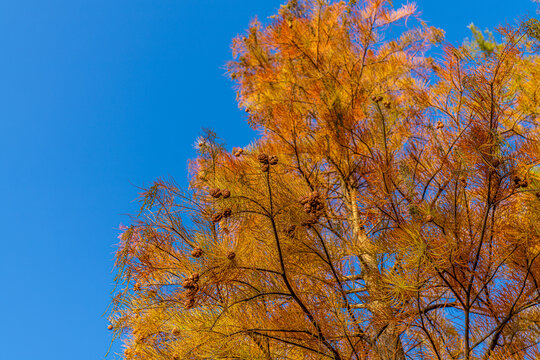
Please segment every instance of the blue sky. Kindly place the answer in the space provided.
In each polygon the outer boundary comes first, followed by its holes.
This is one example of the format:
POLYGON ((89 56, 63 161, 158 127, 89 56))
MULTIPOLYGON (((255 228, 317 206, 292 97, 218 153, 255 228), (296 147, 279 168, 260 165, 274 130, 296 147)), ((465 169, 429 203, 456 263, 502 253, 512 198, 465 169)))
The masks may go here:
MULTIPOLYGON (((244 114, 237 109, 232 83, 224 76, 224 64, 231 58, 230 44, 233 37, 244 30, 256 14, 262 21, 274 13, 282 1, 214 0, 0 0, 0 187, 1 191, 0 312, 0 358, 8 360, 91 360, 103 358, 111 338, 104 313, 110 300, 113 278, 112 269, 119 224, 130 222, 126 214, 135 213, 138 187, 148 185, 156 178, 170 175, 185 184, 187 159, 196 156, 192 146, 202 127, 213 128, 231 147, 246 145, 256 135, 247 127, 244 114)), ((536 5, 529 0, 503 1, 497 0, 441 1, 423 0, 417 2, 423 19, 432 25, 444 28, 450 42, 459 43, 470 34, 466 27, 471 21, 482 29, 535 13, 536 5)))

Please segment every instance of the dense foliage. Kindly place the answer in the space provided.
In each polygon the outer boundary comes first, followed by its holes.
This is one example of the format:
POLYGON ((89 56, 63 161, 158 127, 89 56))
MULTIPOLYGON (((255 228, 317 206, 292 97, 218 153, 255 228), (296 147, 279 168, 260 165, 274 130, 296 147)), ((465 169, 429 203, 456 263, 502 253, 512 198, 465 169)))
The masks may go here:
POLYGON ((189 189, 182 190, 171 181, 158 181, 143 192, 141 212, 130 227, 124 229, 117 254, 118 286, 110 318, 115 334, 125 340, 125 359, 519 359, 540 359, 540 89, 539 22, 533 19, 519 26, 498 28, 496 42, 476 30, 474 41, 457 49, 444 42, 444 31, 427 26, 416 17, 414 4, 395 8, 386 0, 335 2, 308 0, 288 2, 268 25, 254 21, 247 32, 233 41, 234 58, 227 68, 237 87, 239 105, 249 113, 249 123, 263 134, 249 146, 228 152, 211 131, 199 139, 199 155, 191 164, 192 180, 189 189))

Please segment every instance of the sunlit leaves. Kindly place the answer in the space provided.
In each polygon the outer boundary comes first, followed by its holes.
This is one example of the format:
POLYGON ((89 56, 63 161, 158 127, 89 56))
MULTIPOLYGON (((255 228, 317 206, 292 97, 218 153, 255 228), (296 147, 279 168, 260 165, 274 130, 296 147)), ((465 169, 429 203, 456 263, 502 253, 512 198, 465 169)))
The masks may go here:
POLYGON ((195 142, 199 156, 190 163, 191 179, 189 190, 181 190, 171 181, 158 181, 141 194, 141 212, 121 237, 117 257, 119 291, 113 302, 111 321, 118 334, 125 334, 128 359, 394 359, 417 358, 428 359, 537 357, 540 264, 539 87, 539 61, 531 43, 535 22, 521 28, 498 28, 502 43, 489 49, 487 56, 478 56, 468 47, 456 48, 444 43, 444 32, 415 19, 415 5, 394 8, 385 0, 355 2, 289 1, 267 25, 254 20, 246 33, 233 40, 233 56, 227 68, 237 87, 239 106, 248 112, 249 123, 262 134, 251 145, 229 151, 210 130, 195 142), (442 45, 431 59, 424 55, 432 45, 442 45))

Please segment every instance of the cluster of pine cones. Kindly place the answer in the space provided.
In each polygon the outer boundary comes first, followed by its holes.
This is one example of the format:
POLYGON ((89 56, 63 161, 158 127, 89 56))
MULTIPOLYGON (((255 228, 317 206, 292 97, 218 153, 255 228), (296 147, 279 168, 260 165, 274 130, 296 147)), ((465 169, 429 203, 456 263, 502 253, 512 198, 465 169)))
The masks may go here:
POLYGON ((231 194, 229 190, 226 189, 212 188, 208 191, 212 197, 217 199, 218 198, 223 197, 224 199, 229 198, 231 194))
POLYGON ((320 217, 324 215, 324 204, 319 193, 316 190, 307 196, 300 199, 300 203, 304 206, 304 211, 311 216, 307 219, 302 222, 301 225, 309 228, 313 225, 317 223, 320 217))
MULTIPOLYGON (((221 197, 224 199, 230 198, 231 194, 230 190, 226 189, 212 188, 208 190, 209 194, 209 195, 216 199, 220 198, 221 197)), ((213 214, 211 218, 212 222, 216 223, 220 221, 224 218, 229 218, 232 214, 232 210, 229 208, 225 208, 223 211, 219 212, 213 214)))
POLYGON ((199 285, 198 283, 199 279, 199 275, 198 273, 194 273, 183 281, 182 286, 187 290, 185 294, 186 298, 184 304, 187 309, 190 309, 194 307, 195 303, 195 296, 199 289, 199 285))
POLYGON ((528 185, 528 181, 525 179, 522 180, 519 176, 515 176, 513 180, 514 180, 514 186, 517 188, 521 187, 526 188, 528 185))
POLYGON ((261 164, 261 169, 264 173, 269 171, 269 166, 272 165, 276 165, 278 162, 278 157, 275 155, 268 156, 267 154, 262 153, 260 154, 259 154, 257 158, 258 160, 261 164))
POLYGON ((233 150, 233 155, 236 157, 238 157, 242 155, 243 153, 243 149, 241 148, 236 148, 234 149, 233 150))
POLYGON ((216 223, 222 220, 222 219, 230 217, 232 214, 232 210, 229 208, 225 208, 223 211, 213 214, 212 218, 212 222, 216 223))

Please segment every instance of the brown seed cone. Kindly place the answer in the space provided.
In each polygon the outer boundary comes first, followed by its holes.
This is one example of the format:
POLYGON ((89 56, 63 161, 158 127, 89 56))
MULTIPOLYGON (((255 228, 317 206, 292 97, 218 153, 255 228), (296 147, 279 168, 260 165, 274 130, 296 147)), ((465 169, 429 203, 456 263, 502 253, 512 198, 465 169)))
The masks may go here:
POLYGON ((222 190, 221 191, 221 195, 222 195, 224 199, 229 198, 231 194, 229 190, 228 189, 224 189, 222 190))
POLYGON ((176 336, 180 335, 181 332, 180 331, 177 327, 174 327, 172 330, 172 334, 176 336))
POLYGON ((223 210, 222 215, 223 218, 227 218, 231 216, 232 214, 232 210, 229 208, 227 208, 223 210))
POLYGON ((276 165, 278 162, 278 157, 275 155, 271 155, 273 156, 270 156, 268 161, 270 165, 276 165))
POLYGON ((219 198, 222 194, 219 188, 213 188, 208 190, 209 194, 214 198, 219 198))
POLYGON ((496 168, 501 164, 501 160, 498 158, 493 158, 492 162, 492 166, 496 168))
POLYGON ((540 190, 539 192, 535 192, 537 193, 535 194, 538 199, 540 200, 540 190))
POLYGON ((516 175, 517 176, 514 176, 513 180, 515 184, 519 184, 521 182, 521 178, 520 177, 516 175))
POLYGON ((227 257, 229 260, 233 260, 236 256, 235 252, 234 251, 230 251, 227 253, 227 257))
POLYGON ((519 184, 520 186, 524 188, 528 187, 528 181, 526 179, 522 180, 519 184))
POLYGON ((186 295, 187 297, 191 297, 195 296, 199 289, 199 285, 198 284, 194 284, 194 286, 187 289, 186 295))
POLYGON ((196 285, 189 277, 182 282, 182 287, 186 289, 190 289, 195 287, 196 285))
POLYGON ((203 254, 203 252, 201 248, 200 247, 196 247, 191 251, 191 255, 195 258, 198 258, 202 256, 203 254))
POLYGON ((440 121, 439 120, 436 124, 436 129, 440 129, 444 128, 444 123, 440 121))
POLYGON ((263 164, 267 164, 269 163, 269 159, 267 154, 261 153, 260 153, 257 158, 260 163, 263 164))
POLYGON ((262 164, 261 169, 264 172, 268 172, 269 170, 269 164, 262 164))
POLYGON ((216 223, 220 221, 222 218, 222 213, 215 213, 212 217, 212 222, 216 223))
POLYGON ((112 324, 109 324, 107 327, 108 330, 113 330, 113 328, 114 328, 112 324))
POLYGON ((238 157, 242 155, 243 151, 243 149, 241 148, 236 148, 232 150, 234 151, 233 152, 234 156, 238 157))
POLYGON ((187 298, 184 302, 185 307, 188 309, 190 309, 194 307, 195 303, 195 299, 193 298, 187 298))
POLYGON ((200 277, 199 273, 194 273, 188 278, 190 279, 195 283, 197 283, 198 282, 200 277))

